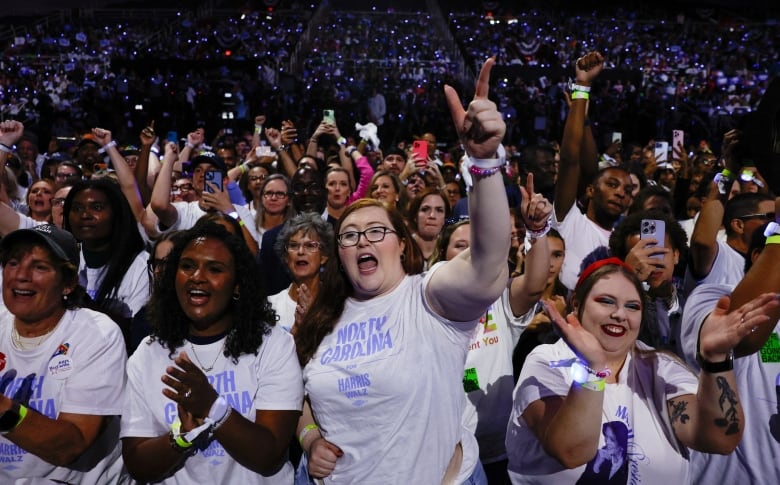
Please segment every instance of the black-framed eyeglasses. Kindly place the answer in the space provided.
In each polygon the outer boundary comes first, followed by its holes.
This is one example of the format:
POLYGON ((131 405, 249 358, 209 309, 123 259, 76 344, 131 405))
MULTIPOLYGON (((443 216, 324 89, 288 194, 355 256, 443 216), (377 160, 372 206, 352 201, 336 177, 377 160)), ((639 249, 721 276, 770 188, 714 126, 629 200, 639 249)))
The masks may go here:
POLYGON ((736 217, 741 220, 754 219, 775 220, 776 212, 767 212, 765 213, 760 213, 748 214, 741 216, 736 217))
POLYGON ((394 230, 387 227, 380 226, 367 229, 363 231, 347 231, 340 233, 337 237, 338 244, 342 247, 351 247, 357 245, 361 236, 364 236, 368 242, 374 243, 383 241, 387 233, 397 233, 394 230))
POLYGON ((283 199, 288 197, 288 193, 287 192, 277 191, 267 191, 262 194, 263 197, 269 199, 283 199))
POLYGON ((299 252, 302 247, 304 252, 308 254, 312 254, 320 250, 322 246, 321 242, 313 241, 298 242, 296 241, 290 241, 284 246, 288 252, 295 253, 299 252))
POLYGON ((267 177, 264 175, 256 175, 252 176, 249 176, 248 180, 251 182, 258 182, 263 180, 267 177))
POLYGON ((313 183, 305 184, 300 183, 292 185, 292 189, 294 193, 301 194, 305 192, 313 193, 320 192, 325 188, 322 185, 316 182, 311 182, 313 183))
POLYGON ((182 184, 180 185, 174 185, 171 190, 171 192, 185 192, 192 191, 193 189, 193 185, 191 184, 182 184))

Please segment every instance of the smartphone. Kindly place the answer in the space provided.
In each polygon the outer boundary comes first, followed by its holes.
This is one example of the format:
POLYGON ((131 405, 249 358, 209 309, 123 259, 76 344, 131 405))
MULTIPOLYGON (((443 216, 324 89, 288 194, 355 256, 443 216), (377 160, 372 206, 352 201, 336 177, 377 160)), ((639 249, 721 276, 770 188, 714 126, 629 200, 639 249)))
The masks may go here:
POLYGON ((669 146, 668 142, 664 141, 659 141, 655 143, 655 148, 654 152, 657 163, 668 162, 668 152, 669 146))
POLYGON ((204 188, 207 192, 214 193, 214 191, 210 185, 209 186, 209 182, 214 184, 218 186, 220 191, 224 190, 223 185, 223 173, 220 171, 206 171, 205 174, 205 179, 204 188))
POLYGON ((273 156, 272 150, 270 146, 262 145, 256 147, 255 152, 256 157, 268 157, 273 156))
MULTIPOLYGON (((658 243, 652 246, 664 247, 665 237, 665 223, 663 220, 647 219, 642 219, 640 225, 640 239, 654 239, 658 241, 658 243)), ((659 259, 663 259, 664 255, 662 253, 652 254, 652 257, 659 259)))
POLYGON ((427 166, 428 154, 428 145, 427 141, 421 140, 414 140, 412 150, 418 160, 416 162, 417 167, 423 167, 427 166))
POLYGON ((680 130, 673 130, 673 149, 675 149, 679 146, 682 146, 684 150, 684 131, 680 130))
POLYGON ((178 143, 178 135, 176 131, 169 131, 166 136, 167 143, 168 142, 178 143))
POLYGON ((620 132, 613 132, 612 135, 612 143, 622 143, 622 133, 620 132))
POLYGON ((327 109, 323 110, 323 121, 324 121, 329 124, 334 125, 335 125, 335 119, 334 110, 330 109, 327 109))

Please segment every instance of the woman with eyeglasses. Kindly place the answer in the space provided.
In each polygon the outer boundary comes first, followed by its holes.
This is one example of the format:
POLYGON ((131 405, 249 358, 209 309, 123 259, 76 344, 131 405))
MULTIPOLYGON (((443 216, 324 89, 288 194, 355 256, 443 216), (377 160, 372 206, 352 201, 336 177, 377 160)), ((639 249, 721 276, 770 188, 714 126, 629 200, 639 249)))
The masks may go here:
MULTIPOLYGON (((255 206, 257 210, 255 217, 255 229, 260 237, 268 230, 283 224, 295 214, 290 200, 291 188, 289 178, 281 174, 273 174, 266 178, 261 192, 259 205, 255 206)), ((254 206, 254 200, 251 204, 254 206)))
POLYGON ((295 335, 308 401, 298 425, 298 438, 308 458, 308 473, 329 483, 464 483, 486 483, 479 461, 475 438, 460 425, 464 404, 462 380, 467 347, 478 319, 504 289, 508 274, 504 259, 509 246, 509 224, 508 207, 499 170, 503 163, 500 146, 506 127, 494 104, 487 99, 490 70, 495 60, 489 59, 480 73, 475 96, 465 112, 455 90, 446 85, 445 94, 456 130, 470 158, 473 188, 470 198, 472 245, 469 250, 421 275, 422 258, 400 214, 377 200, 363 199, 347 207, 337 226, 337 257, 327 260, 323 282, 316 298, 295 335))
POLYGON ((248 202, 247 207, 254 218, 262 202, 262 191, 267 178, 271 175, 267 166, 257 164, 248 166, 238 180, 239 185, 245 198, 248 202))
POLYGON ((292 279, 291 285, 283 291, 269 297, 269 301, 279 317, 278 323, 283 328, 294 333, 301 320, 319 291, 320 281, 325 264, 333 255, 335 241, 332 225, 323 219, 319 214, 303 213, 292 218, 282 229, 276 241, 274 249, 281 260, 285 262, 286 268, 292 279))

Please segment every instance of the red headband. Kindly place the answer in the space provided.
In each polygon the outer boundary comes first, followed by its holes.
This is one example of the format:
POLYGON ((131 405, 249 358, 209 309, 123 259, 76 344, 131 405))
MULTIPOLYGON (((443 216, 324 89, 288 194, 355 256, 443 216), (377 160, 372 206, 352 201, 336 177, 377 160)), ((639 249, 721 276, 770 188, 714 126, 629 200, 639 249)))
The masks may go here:
POLYGON ((599 260, 592 263, 583 270, 580 275, 576 284, 575 289, 580 286, 583 281, 595 271, 600 268, 607 265, 614 265, 621 266, 628 269, 629 271, 633 273, 635 269, 620 259, 616 257, 611 257, 605 259, 599 260))

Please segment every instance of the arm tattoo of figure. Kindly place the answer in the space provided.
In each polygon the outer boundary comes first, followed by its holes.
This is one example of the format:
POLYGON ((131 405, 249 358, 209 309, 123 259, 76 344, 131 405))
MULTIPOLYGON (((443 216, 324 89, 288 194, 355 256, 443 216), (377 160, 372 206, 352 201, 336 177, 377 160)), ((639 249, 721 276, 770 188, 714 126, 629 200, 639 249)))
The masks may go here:
POLYGON ((739 433, 739 422, 737 408, 738 402, 736 394, 725 378, 721 376, 716 376, 716 382, 721 392, 719 399, 719 405, 724 414, 722 418, 715 419, 716 426, 725 428, 725 434, 728 435, 739 433))
POLYGON ((672 425, 678 421, 684 425, 690 418, 686 411, 687 411, 687 402, 683 400, 678 401, 672 401, 672 413, 670 417, 672 425))

